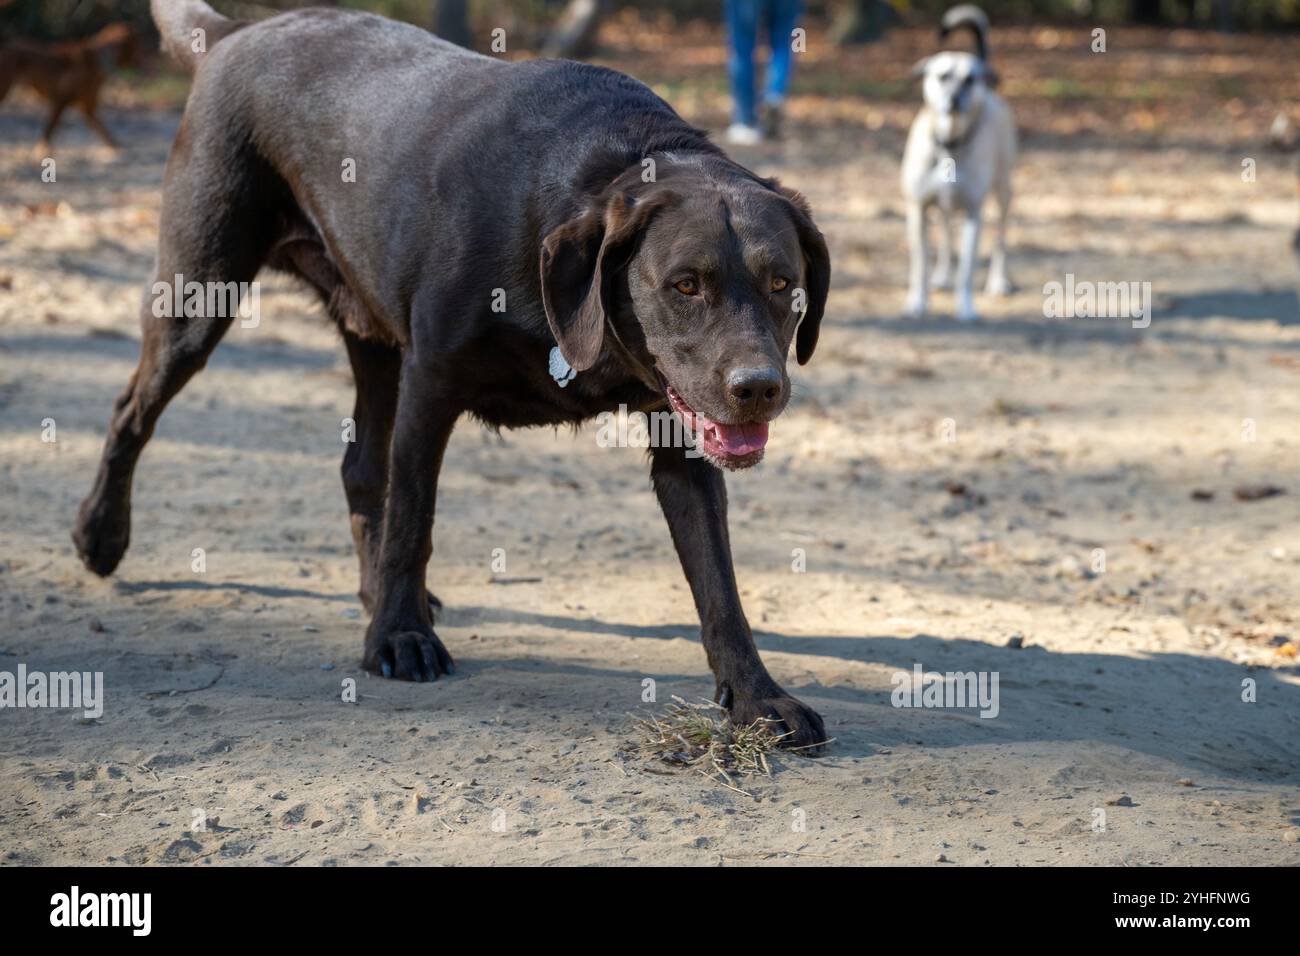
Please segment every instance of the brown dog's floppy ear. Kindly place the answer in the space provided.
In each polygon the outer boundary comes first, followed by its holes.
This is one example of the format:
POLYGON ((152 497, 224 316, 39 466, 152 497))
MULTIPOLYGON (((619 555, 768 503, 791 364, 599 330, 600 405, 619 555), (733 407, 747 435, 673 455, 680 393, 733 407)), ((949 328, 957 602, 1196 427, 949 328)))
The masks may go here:
POLYGON ((566 361, 577 371, 588 369, 599 355, 603 338, 604 316, 599 301, 599 289, 593 283, 604 231, 601 215, 590 210, 548 234, 542 244, 540 263, 543 304, 551 331, 566 361), (594 287, 596 295, 589 294, 594 287))
POLYGON ((796 357, 799 364, 804 366, 811 358, 816 346, 829 289, 830 271, 829 253, 823 236, 813 223, 810 208, 805 198, 798 191, 778 186, 780 194, 788 200, 793 210, 792 214, 805 261, 804 289, 805 295, 805 311, 798 328, 796 339, 796 357))
POLYGON ((654 212, 672 198, 666 192, 643 199, 619 193, 609 200, 603 212, 593 209, 569 221, 546 236, 542 244, 540 264, 543 303, 551 331, 565 359, 576 372, 592 367, 600 355, 614 274, 627 263, 636 240, 654 212))

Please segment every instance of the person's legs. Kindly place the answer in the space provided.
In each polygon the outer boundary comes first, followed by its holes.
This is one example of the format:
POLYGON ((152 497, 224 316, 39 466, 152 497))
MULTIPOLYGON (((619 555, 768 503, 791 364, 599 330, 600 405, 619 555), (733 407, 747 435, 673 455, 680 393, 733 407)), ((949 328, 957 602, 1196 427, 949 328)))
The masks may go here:
POLYGON ((771 56, 767 71, 764 104, 770 106, 781 108, 787 95, 791 76, 793 49, 792 34, 802 10, 802 0, 766 0, 765 4, 771 56))
POLYGON ((728 47, 728 66, 733 99, 733 119, 735 123, 749 127, 757 127, 754 60, 759 8, 759 0, 726 0, 724 8, 728 47))

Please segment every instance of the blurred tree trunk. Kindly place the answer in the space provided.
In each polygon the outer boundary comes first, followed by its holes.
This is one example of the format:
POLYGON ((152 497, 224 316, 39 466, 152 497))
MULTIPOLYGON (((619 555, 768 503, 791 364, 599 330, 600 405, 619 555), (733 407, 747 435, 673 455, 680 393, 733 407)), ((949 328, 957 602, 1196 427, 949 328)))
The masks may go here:
POLYGON ((542 50, 543 56, 563 58, 581 58, 591 53, 601 19, 607 11, 607 3, 603 0, 569 0, 559 22, 547 37, 542 50))
POLYGON ((1163 23, 1163 16, 1161 10, 1161 0, 1131 0, 1130 7, 1130 19, 1136 23, 1149 25, 1163 23))
POLYGON ((830 36, 833 43, 844 45, 874 42, 882 38, 888 27, 898 20, 898 14, 891 5, 883 0, 847 0, 832 26, 830 36))
POLYGON ((469 49, 474 46, 468 20, 468 0, 437 0, 434 27, 434 31, 440 38, 469 49))
POLYGON ((1217 30, 1231 32, 1235 30, 1236 26, 1232 0, 1214 0, 1214 10, 1217 30))

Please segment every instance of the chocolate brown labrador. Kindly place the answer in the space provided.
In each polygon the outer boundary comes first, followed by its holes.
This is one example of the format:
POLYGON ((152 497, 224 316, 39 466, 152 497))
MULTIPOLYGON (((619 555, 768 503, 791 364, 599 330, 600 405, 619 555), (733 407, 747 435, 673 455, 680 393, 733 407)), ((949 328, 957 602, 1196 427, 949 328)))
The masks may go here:
MULTIPOLYGON (((343 477, 361 569, 360 596, 372 616, 364 640, 363 667, 385 676, 424 682, 452 672, 453 660, 433 629, 436 601, 426 589, 438 473, 454 424, 465 413, 499 428, 579 423, 624 404, 639 411, 672 410, 694 431, 695 448, 652 448, 650 475, 698 610, 717 697, 735 721, 779 720, 788 745, 810 747, 825 741, 822 717, 779 687, 760 659, 740 601, 729 546, 723 469, 749 468, 761 458, 770 424, 789 402, 788 351, 805 364, 813 354, 829 285, 828 250, 801 196, 736 164, 642 84, 611 70, 565 61, 506 62, 465 51, 412 26, 357 12, 309 8, 250 24, 226 20, 196 0, 153 0, 166 50, 195 69, 194 83, 165 174, 157 267, 159 282, 247 283, 264 265, 294 273, 316 289, 342 333, 355 375, 357 439, 344 454, 343 477)), ((231 323, 230 314, 160 317, 145 297, 140 365, 115 407, 100 468, 72 535, 86 567, 101 576, 113 572, 128 545, 132 471, 165 405, 202 366, 231 323)))

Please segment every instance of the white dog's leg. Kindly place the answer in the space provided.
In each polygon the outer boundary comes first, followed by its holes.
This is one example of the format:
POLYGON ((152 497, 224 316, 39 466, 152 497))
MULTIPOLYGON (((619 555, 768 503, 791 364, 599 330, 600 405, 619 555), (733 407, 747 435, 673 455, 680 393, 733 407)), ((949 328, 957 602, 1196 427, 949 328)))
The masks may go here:
POLYGON ((1006 236, 1011 196, 1009 184, 1004 184, 999 187, 997 198, 998 215, 995 246, 991 257, 990 266, 986 287, 986 294, 1001 296, 1009 295, 1013 288, 1006 274, 1006 236))
POLYGON ((910 251, 909 290, 905 307, 905 312, 908 317, 917 318, 924 316, 927 305, 927 287, 928 253, 926 246, 925 209, 918 201, 908 204, 907 213, 907 232, 910 251))
POLYGON ((956 312, 957 319, 963 321, 973 321, 978 318, 973 303, 972 288, 974 271, 976 263, 981 225, 980 211, 977 209, 967 213, 962 225, 961 242, 956 280, 956 293, 957 297, 956 312))
POLYGON ((930 279, 930 289, 952 289, 952 217, 948 216, 948 211, 940 205, 939 210, 939 249, 934 255, 934 274, 930 279))

